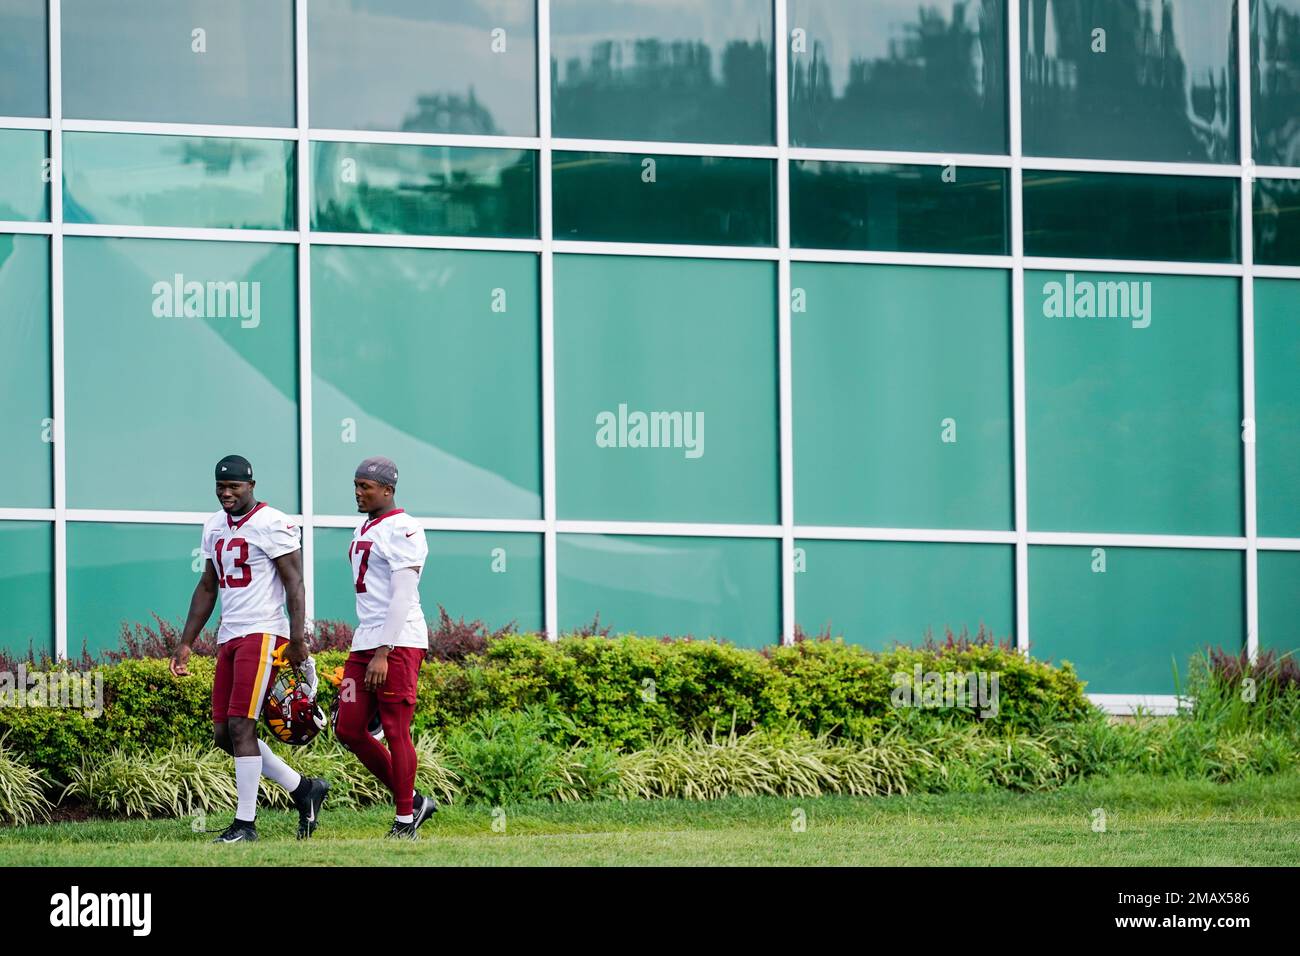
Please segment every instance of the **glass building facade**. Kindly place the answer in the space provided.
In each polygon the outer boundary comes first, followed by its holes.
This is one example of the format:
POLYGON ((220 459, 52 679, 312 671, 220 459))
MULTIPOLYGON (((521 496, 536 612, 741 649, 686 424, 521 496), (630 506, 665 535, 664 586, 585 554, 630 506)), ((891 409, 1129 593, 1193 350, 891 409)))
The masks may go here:
POLYGON ((431 555, 421 588, 426 611, 555 634, 592 622, 642 634, 712 636, 753 648, 825 631, 874 649, 979 627, 1042 658, 1072 661, 1105 707, 1166 706, 1195 649, 1300 650, 1300 0, 357 0, 0 0, 0 515, 0 649, 70 654, 116 648, 123 624, 182 619, 199 570, 198 529, 215 506, 211 466, 229 452, 254 462, 258 497, 302 518, 310 614, 349 621, 355 609, 344 550, 355 518, 351 471, 364 456, 384 453, 402 467, 398 501, 429 528, 431 555))

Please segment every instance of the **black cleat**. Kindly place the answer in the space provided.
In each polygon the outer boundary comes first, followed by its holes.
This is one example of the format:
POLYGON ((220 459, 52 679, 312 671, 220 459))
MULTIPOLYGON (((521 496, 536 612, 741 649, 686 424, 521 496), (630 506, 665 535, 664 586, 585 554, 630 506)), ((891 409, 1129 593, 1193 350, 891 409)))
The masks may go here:
POLYGON ((388 838, 409 840, 414 841, 419 839, 415 822, 406 823, 394 821, 392 827, 386 836, 388 838))
POLYGON ((235 819, 230 826, 212 842, 219 843, 252 842, 258 841, 258 834, 254 823, 252 822, 235 819))
POLYGON ((318 825, 319 813, 330 787, 329 782, 322 778, 303 778, 303 786, 300 786, 301 795, 296 792, 293 798, 299 813, 299 823, 297 833, 297 839, 306 839, 311 837, 318 825))
POLYGON ((423 795, 416 791, 413 807, 413 826, 417 829, 421 826, 439 809, 435 798, 429 795, 423 795))

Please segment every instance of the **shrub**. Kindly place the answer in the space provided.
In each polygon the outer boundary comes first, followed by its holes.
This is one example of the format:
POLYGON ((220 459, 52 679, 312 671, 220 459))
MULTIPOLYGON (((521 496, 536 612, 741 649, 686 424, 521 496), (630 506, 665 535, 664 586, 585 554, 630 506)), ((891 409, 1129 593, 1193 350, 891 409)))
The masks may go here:
POLYGON ((39 772, 32 768, 13 750, 8 746, 4 736, 0 736, 0 822, 12 825, 27 825, 47 818, 52 805, 45 795, 45 781, 39 772))
POLYGON ((531 707, 524 710, 481 714, 448 736, 447 751, 450 764, 461 780, 461 792, 467 801, 501 805, 536 799, 573 800, 609 795, 617 791, 617 776, 612 756, 602 748, 562 748, 548 739, 554 736, 549 725, 557 719, 543 708, 531 707))

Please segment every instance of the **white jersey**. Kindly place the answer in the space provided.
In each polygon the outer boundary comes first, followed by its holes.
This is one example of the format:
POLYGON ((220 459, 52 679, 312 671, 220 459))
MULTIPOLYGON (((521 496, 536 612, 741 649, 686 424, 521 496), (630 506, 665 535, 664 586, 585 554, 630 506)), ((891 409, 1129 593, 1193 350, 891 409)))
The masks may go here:
MULTIPOLYGON (((423 567, 429 554, 424 530, 417 521, 401 509, 395 509, 374 518, 368 518, 359 525, 348 549, 356 595, 356 606, 359 625, 351 646, 353 650, 370 650, 379 646, 392 595, 392 574, 397 569, 423 567)), ((417 590, 403 629, 395 642, 397 646, 428 648, 428 633, 417 590)))
POLYGON ((284 608, 286 593, 273 559, 300 549, 300 531, 281 511, 259 502, 242 518, 233 518, 222 510, 207 519, 202 533, 201 554, 212 562, 218 578, 221 611, 218 644, 252 633, 268 633, 289 638, 289 620, 284 608))

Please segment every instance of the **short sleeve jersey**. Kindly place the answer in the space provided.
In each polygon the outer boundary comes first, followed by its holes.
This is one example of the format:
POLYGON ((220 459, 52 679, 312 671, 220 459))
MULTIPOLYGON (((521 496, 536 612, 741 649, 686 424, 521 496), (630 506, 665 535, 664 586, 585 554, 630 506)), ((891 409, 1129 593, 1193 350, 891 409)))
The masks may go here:
POLYGON ((289 638, 289 621, 285 609, 285 589, 274 560, 300 548, 300 529, 281 511, 260 502, 244 516, 234 519, 224 511, 218 511, 207 520, 202 533, 201 554, 212 562, 218 578, 221 613, 218 644, 252 633, 268 633, 289 638))
MULTIPOLYGON (((356 593, 356 606, 359 628, 383 627, 392 595, 392 575, 396 569, 424 567, 428 556, 428 547, 424 530, 417 521, 401 509, 396 509, 366 520, 357 528, 348 550, 356 593)), ((424 618, 417 592, 407 617, 408 622, 420 622, 422 635, 424 618)))

